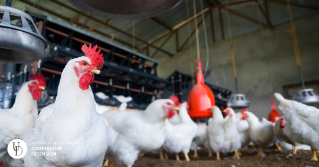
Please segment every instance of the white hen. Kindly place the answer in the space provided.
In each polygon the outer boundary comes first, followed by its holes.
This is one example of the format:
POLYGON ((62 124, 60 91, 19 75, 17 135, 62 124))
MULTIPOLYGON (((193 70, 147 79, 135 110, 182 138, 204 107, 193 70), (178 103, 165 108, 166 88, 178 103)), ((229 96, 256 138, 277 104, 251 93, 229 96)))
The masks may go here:
POLYGON ((163 144, 165 140, 165 129, 164 122, 165 124, 165 119, 174 115, 174 112, 170 109, 174 104, 173 100, 165 99, 160 99, 154 101, 147 107, 145 111, 122 111, 118 110, 114 111, 112 110, 104 112, 103 114, 107 119, 109 124, 116 132, 125 137, 126 141, 132 145, 133 145, 135 149, 142 153, 150 152, 159 149, 163 144))
POLYGON ((238 154, 237 149, 239 149, 241 145, 240 141, 240 137, 238 132, 236 128, 235 115, 234 113, 230 113, 227 119, 224 119, 222 114, 219 108, 215 106, 211 108, 213 115, 212 121, 208 124, 208 129, 209 143, 211 148, 215 153, 216 151, 217 160, 220 160, 220 152, 224 153, 235 152, 236 157, 239 159, 239 155, 238 154))
POLYGON ((199 147, 202 148, 207 149, 209 154, 208 156, 211 157, 212 155, 212 153, 209 144, 207 132, 207 124, 206 122, 202 122, 198 121, 200 122, 196 122, 197 126, 197 133, 195 137, 192 142, 192 146, 191 149, 194 150, 194 157, 198 157, 197 150, 199 147))
POLYGON ((1 109, 0 112, 0 160, 2 155, 6 152, 6 148, 10 141, 14 139, 19 138, 25 133, 34 127, 38 114, 37 99, 41 98, 41 92, 40 88, 43 89, 46 83, 43 75, 39 73, 37 74, 32 74, 29 78, 34 80, 27 82, 22 86, 17 95, 15 99, 15 103, 11 109, 1 109))
POLYGON ((308 145, 311 147, 312 157, 311 161, 318 161, 316 153, 319 149, 319 122, 318 124, 319 116, 319 109, 295 101, 284 99, 280 93, 274 93, 275 97, 280 103, 279 107, 283 112, 284 117, 286 121, 285 127, 283 130, 283 134, 287 136, 295 142, 308 145))
POLYGON ((257 155, 261 155, 262 153, 262 149, 271 145, 275 142, 275 138, 273 130, 273 123, 265 119, 264 119, 261 121, 252 113, 248 111, 245 111, 242 117, 243 121, 244 120, 246 119, 249 125, 249 134, 251 141, 255 144, 260 147, 259 151, 257 155))
POLYGON ((58 92, 55 103, 43 109, 40 114, 35 127, 28 133, 21 138, 27 143, 29 151, 24 158, 25 167, 34 167, 45 166, 49 167, 60 166, 79 166, 96 167, 102 165, 104 157, 108 144, 108 125, 106 119, 101 115, 96 112, 96 106, 92 91, 89 85, 93 82, 94 73, 98 74, 103 62, 103 58, 100 54, 95 52, 96 46, 94 48, 83 46, 82 50, 86 53, 86 57, 83 56, 69 61, 62 72, 58 92), (46 150, 42 152, 52 154, 56 154, 56 156, 31 156, 33 152, 30 147, 44 148, 51 147, 61 147, 63 150, 46 150))
POLYGON ((183 152, 187 161, 191 161, 190 160, 188 156, 188 152, 190 151, 191 144, 193 139, 196 135, 197 131, 197 126, 190 117, 187 112, 187 103, 182 103, 180 106, 179 115, 180 113, 181 123, 173 125, 174 124, 170 123, 166 118, 165 123, 165 131, 166 129, 165 142, 162 148, 167 152, 176 154, 178 157, 178 153, 183 152))

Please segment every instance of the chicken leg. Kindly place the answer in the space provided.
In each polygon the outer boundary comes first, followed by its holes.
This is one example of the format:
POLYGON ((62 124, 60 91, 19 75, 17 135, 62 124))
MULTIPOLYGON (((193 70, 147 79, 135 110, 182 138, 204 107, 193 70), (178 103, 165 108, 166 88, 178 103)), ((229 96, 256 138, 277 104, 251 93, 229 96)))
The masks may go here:
POLYGON ((188 154, 189 153, 184 153, 184 154, 186 161, 190 161, 188 154))
POLYGON ((196 158, 198 157, 197 150, 197 148, 195 148, 193 157, 196 158))
POLYGON ((105 161, 102 166, 108 166, 108 160, 105 160, 105 161))
POLYGON ((293 154, 297 154, 297 150, 295 145, 292 145, 293 154))
POLYGON ((175 154, 176 156, 176 160, 179 161, 180 161, 179 154, 175 154))
POLYGON ((257 156, 260 156, 262 154, 262 150, 264 149, 260 148, 257 154, 257 156))
POLYGON ((240 151, 236 150, 235 149, 233 158, 235 158, 240 159, 239 152, 240 151))
POLYGON ((163 160, 164 160, 163 153, 162 149, 161 151, 160 149, 160 159, 163 160))
POLYGON ((208 150, 208 157, 212 157, 212 152, 210 148, 208 150))
POLYGON ((169 158, 168 157, 168 153, 166 152, 164 152, 164 157, 167 161, 169 158))
POLYGON ((276 151, 280 151, 278 152, 282 151, 282 150, 278 143, 276 142, 275 144, 277 148, 276 151))
POLYGON ((311 149, 312 157, 310 161, 318 161, 316 153, 316 149, 315 151, 312 147, 311 149))
POLYGON ((220 152, 216 152, 216 156, 217 158, 216 159, 220 161, 221 161, 220 156, 220 152))
POLYGON ((109 167, 113 167, 114 163, 115 162, 111 161, 109 163, 109 167))

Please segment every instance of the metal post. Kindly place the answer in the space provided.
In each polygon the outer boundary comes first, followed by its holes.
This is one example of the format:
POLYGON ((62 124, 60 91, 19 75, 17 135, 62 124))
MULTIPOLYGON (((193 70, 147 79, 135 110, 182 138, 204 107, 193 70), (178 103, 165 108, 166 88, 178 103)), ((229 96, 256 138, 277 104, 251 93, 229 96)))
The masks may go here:
POLYGON ((235 77, 235 82, 236 90, 236 94, 238 94, 238 88, 237 77, 235 77))
POLYGON ((11 7, 12 1, 13 0, 6 0, 6 6, 11 7))
POLYGON ((301 80, 303 89, 305 89, 305 87, 302 73, 301 66, 298 67, 299 71, 301 80))

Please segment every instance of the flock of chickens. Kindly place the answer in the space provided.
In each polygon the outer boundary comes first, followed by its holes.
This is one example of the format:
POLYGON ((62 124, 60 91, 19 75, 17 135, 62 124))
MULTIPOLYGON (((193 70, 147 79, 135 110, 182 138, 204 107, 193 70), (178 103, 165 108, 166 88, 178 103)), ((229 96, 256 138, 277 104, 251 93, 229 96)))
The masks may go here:
MULTIPOLYGON (((70 60, 63 70, 55 103, 43 108, 39 115, 36 100, 40 98, 42 90, 46 84, 43 75, 39 73, 30 75, 31 80, 23 85, 18 93, 13 108, 0 110, 0 166, 35 167, 79 166, 98 167, 107 162, 110 167, 115 163, 132 166, 137 159, 139 155, 149 152, 159 151, 161 159, 168 159, 167 152, 176 155, 176 159, 180 160, 178 153, 183 153, 187 162, 190 160, 188 154, 192 148, 196 157, 198 148, 203 148, 208 150, 210 157, 212 152, 216 153, 217 160, 220 160, 220 153, 234 152, 234 157, 240 159, 239 149, 246 146, 252 142, 260 148, 258 155, 262 154, 262 149, 276 144, 280 150, 278 143, 283 142, 291 144, 295 154, 297 145, 304 144, 311 147, 312 155, 312 161, 317 161, 316 151, 319 150, 319 128, 318 124, 319 114, 318 109, 293 101, 284 99, 280 94, 275 93, 275 97, 280 103, 279 108, 283 111, 283 115, 273 123, 265 119, 261 121, 251 112, 244 110, 236 114, 232 108, 226 108, 223 112, 216 106, 211 108, 213 116, 207 122, 193 121, 189 116, 187 111, 188 105, 184 101, 181 105, 176 97, 155 100, 143 111, 134 111, 114 110, 96 104, 92 91, 89 85, 93 82, 94 74, 99 74, 103 64, 103 58, 96 46, 94 47, 83 45, 82 50, 86 55, 70 60), (18 138, 26 142, 29 151, 23 159, 12 159, 7 152, 7 146, 10 141, 18 138), (31 156, 31 147, 62 147, 61 151, 56 151, 58 156, 31 156), (223 117, 222 112, 227 116, 223 117)), ((54 150, 45 150, 50 153, 54 150)))

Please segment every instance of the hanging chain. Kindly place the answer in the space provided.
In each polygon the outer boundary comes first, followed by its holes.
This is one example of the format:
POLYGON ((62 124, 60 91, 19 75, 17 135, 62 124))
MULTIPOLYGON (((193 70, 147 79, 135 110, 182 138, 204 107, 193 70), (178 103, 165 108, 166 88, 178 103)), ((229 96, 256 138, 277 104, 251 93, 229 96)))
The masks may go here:
MULTIPOLYGON (((209 53, 208 42, 207 35, 206 26, 204 14, 203 9, 203 3, 204 2, 200 1, 201 5, 201 9, 203 25, 204 33, 205 40, 206 52, 207 57, 206 59, 206 63, 205 74, 206 74, 208 69, 209 63, 209 53)), ((211 12, 210 9, 209 12, 211 12)))

